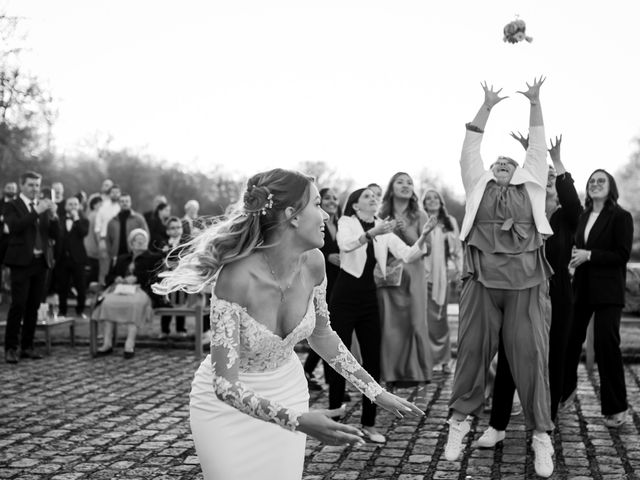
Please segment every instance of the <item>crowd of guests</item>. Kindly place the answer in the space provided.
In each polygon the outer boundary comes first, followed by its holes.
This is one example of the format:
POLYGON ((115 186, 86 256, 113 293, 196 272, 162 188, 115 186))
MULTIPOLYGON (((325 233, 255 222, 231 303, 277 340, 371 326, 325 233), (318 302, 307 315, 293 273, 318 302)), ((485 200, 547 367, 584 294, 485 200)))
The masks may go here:
MULTIPOLYGON (((204 225, 197 200, 190 200, 185 204, 183 217, 172 216, 171 207, 165 196, 159 195, 153 199, 153 208, 143 214, 133 208, 131 196, 108 178, 102 183, 101 191, 91 195, 82 192, 67 197, 62 182, 53 182, 50 187, 43 186, 41 174, 28 170, 15 182, 5 182, 0 208, 0 260, 3 289, 10 299, 5 336, 5 362, 17 363, 20 358, 41 359, 41 354, 33 348, 33 337, 40 305, 47 302, 58 309, 56 315, 87 319, 87 291, 92 288, 98 297, 92 315, 104 325, 103 344, 97 355, 106 355, 113 352, 112 339, 113 323, 122 323, 127 325, 127 337, 124 349, 124 358, 133 358, 136 333, 141 324, 151 319, 153 308, 172 305, 169 299, 152 293, 151 288, 161 270, 168 268, 168 260, 178 257, 179 247, 188 237, 204 225), (69 311, 69 299, 72 295, 75 299, 75 312, 69 311), (129 289, 118 285, 131 285, 129 289)), ((170 331, 171 317, 162 316, 160 338, 168 338, 170 331)), ((176 321, 176 335, 186 337, 185 317, 177 316, 176 321)), ((175 296, 173 300, 179 303, 185 301, 184 296, 175 296)))
MULTIPOLYGON (((502 155, 486 170, 479 151, 490 113, 506 97, 484 84, 484 101, 467 127, 460 161, 467 208, 461 225, 448 213, 441 191, 427 186, 419 197, 410 174, 394 173, 384 190, 376 183, 351 191, 341 207, 336 190, 326 186, 317 191, 319 214, 308 214, 301 195, 316 192, 303 177, 277 170, 255 176, 242 202, 199 240, 190 240, 198 231, 198 202, 187 201, 184 218, 173 216, 167 198, 158 194, 150 211, 141 214, 132 209, 131 196, 106 179, 99 195, 64 197, 63 184, 53 182, 50 195, 41 195, 40 176, 30 171, 3 188, 1 253, 11 272, 12 303, 7 320, 5 359, 10 363, 39 356, 33 349, 36 307, 52 287, 60 297, 60 314, 67 315, 69 291, 75 288, 77 316, 84 315, 87 284, 94 282, 106 288, 93 314, 105 323, 104 342, 98 353, 105 356, 113 351, 111 336, 114 321, 128 324, 125 358, 133 357, 137 324, 152 315, 152 308, 167 301, 166 292, 199 292, 208 281, 215 284, 224 264, 239 284, 227 280, 221 289, 238 301, 224 303, 224 294, 213 299, 226 310, 254 301, 235 288, 245 281, 277 286, 277 301, 265 300, 278 318, 279 305, 306 286, 295 282, 309 267, 312 278, 316 276, 306 252, 319 246, 322 253, 326 286, 326 305, 316 306, 318 316, 330 315, 334 347, 353 350, 361 360, 369 387, 362 387, 362 435, 371 442, 383 443, 387 440, 376 427, 376 406, 400 405, 394 394, 379 402, 378 381, 392 394, 398 386, 416 385, 422 398, 435 370, 450 374, 451 348, 447 308, 452 288, 460 290, 458 353, 450 401, 449 431, 444 456, 453 462, 460 457, 472 416, 483 411, 490 364, 497 358, 489 427, 478 440, 478 447, 491 448, 505 439, 515 393, 519 396, 527 428, 531 430, 536 474, 548 478, 553 472, 553 448, 550 436, 559 411, 570 407, 576 395, 577 369, 588 323, 593 316, 604 425, 615 429, 626 422, 627 403, 619 331, 633 232, 632 216, 619 206, 615 179, 601 168, 588 177, 584 207, 561 158, 561 135, 547 149, 540 97, 541 77, 520 92, 530 104, 529 135, 511 134, 526 150, 523 164, 502 155), (164 288, 152 289, 159 263, 174 255, 174 263, 183 265, 175 250, 187 242, 194 259, 210 261, 187 279, 188 287, 179 280, 163 280, 164 288), (323 242, 317 242, 304 220, 304 214, 322 218, 323 242), (284 185, 292 177, 299 183, 300 199, 284 185), (290 269, 284 259, 292 256, 278 242, 291 246, 297 255, 290 269), (257 273, 247 279, 231 259, 257 273), (133 285, 141 287, 126 297, 120 293, 133 285), (287 283, 280 281, 282 271, 289 275, 287 283), (196 279, 207 271, 204 284, 196 279)), ((345 379, 352 380, 337 357, 355 369, 352 357, 323 356, 331 417, 337 421, 346 398, 345 379)), ((309 389, 322 389, 316 377, 320 356, 311 351, 302 369, 309 389)), ((212 328, 212 356, 217 345, 227 350, 239 339, 224 339, 212 328)), ((161 336, 169 335, 170 317, 161 319, 161 336)), ((227 383, 222 382, 220 398, 229 403, 227 383)), ((185 334, 184 318, 176 318, 177 333, 185 334)), ((290 337, 281 332, 274 336, 283 341, 290 337)), ((309 425, 306 433, 322 435, 309 425)), ((238 336, 251 334, 247 326, 238 336)), ((195 269, 186 263, 179 270, 195 269)))

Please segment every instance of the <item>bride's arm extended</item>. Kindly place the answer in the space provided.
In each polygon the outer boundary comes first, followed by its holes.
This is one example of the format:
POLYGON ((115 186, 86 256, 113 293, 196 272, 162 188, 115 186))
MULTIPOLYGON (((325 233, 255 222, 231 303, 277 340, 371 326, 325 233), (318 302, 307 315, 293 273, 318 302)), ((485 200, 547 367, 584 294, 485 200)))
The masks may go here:
POLYGON ((240 318, 246 311, 238 304, 217 299, 214 294, 211 309, 211 355, 213 375, 213 386, 216 396, 221 400, 242 412, 262 420, 273 423, 292 431, 297 430, 313 436, 323 442, 337 445, 363 443, 358 428, 333 421, 329 417, 336 415, 337 411, 313 411, 301 413, 258 395, 239 380, 239 330, 240 318))
POLYGON ((216 396, 222 401, 247 414, 260 419, 277 424, 290 430, 297 430, 300 413, 285 407, 275 402, 260 396, 248 388, 238 379, 239 365, 239 328, 240 318, 244 313, 244 309, 237 304, 218 299, 214 296, 211 307, 211 357, 213 373, 213 385, 216 396))
MULTIPOLYGON (((314 300, 316 315, 316 325, 312 334, 308 339, 310 346, 340 374, 373 402, 402 418, 405 414, 420 415, 424 413, 411 403, 384 390, 356 360, 330 325, 328 308, 326 300, 326 276, 321 284, 314 289, 314 300)), ((324 261, 321 268, 324 269, 324 261)))

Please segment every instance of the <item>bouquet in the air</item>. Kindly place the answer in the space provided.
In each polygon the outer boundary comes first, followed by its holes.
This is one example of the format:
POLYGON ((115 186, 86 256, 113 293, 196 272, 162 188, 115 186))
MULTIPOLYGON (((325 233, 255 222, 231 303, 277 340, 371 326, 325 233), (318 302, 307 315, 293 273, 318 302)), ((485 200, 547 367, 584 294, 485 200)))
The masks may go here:
POLYGON ((504 42, 508 42, 514 44, 525 40, 528 42, 532 42, 532 37, 527 36, 525 32, 526 30, 526 23, 522 19, 516 18, 515 20, 509 23, 504 27, 503 31, 504 35, 503 40, 504 42))

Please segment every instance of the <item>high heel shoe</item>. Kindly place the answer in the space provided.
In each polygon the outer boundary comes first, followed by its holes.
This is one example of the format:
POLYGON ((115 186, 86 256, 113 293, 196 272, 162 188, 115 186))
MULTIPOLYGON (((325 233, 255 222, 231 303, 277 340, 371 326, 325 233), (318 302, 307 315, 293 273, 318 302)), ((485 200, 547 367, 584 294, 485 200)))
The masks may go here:
POLYGON ((97 350, 95 355, 96 357, 100 357, 109 355, 113 353, 113 347, 110 347, 104 350, 97 350))
POLYGON ((127 351, 125 350, 123 354, 123 358, 126 359, 132 359, 135 355, 135 351, 127 351))

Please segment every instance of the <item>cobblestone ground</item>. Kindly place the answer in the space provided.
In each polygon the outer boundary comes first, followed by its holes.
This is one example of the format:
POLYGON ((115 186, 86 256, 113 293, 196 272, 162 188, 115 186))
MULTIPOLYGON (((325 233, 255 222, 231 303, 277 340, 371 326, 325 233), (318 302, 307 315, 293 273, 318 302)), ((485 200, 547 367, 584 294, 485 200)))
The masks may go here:
MULTIPOLYGON (((202 477, 190 434, 188 422, 188 394, 191 379, 197 365, 190 352, 176 350, 140 349, 133 360, 125 361, 119 356, 93 359, 81 348, 55 347, 51 356, 39 361, 23 361, 17 365, 0 364, 0 478, 23 479, 198 479, 202 477)), ((471 444, 487 426, 488 415, 475 420, 461 462, 448 462, 442 457, 446 436, 445 422, 452 376, 438 373, 422 398, 416 388, 400 389, 397 393, 415 400, 427 411, 424 418, 395 421, 390 414, 380 413, 378 423, 389 441, 383 446, 368 444, 359 448, 324 446, 312 439, 308 440, 304 479, 309 480, 403 479, 510 479, 535 478, 532 453, 521 415, 514 418, 509 428, 505 444, 493 450, 474 449, 471 444)), ((597 375, 589 377, 581 365, 578 398, 572 408, 560 415, 559 430, 554 437, 556 471, 552 479, 635 479, 640 467, 640 415, 633 408, 640 396, 640 365, 627 365, 626 370, 628 393, 631 406, 629 422, 618 431, 606 429, 601 422, 597 375)), ((349 424, 359 424, 359 401, 351 401, 346 420, 349 424)), ((312 393, 312 407, 327 407, 327 390, 312 393)))

